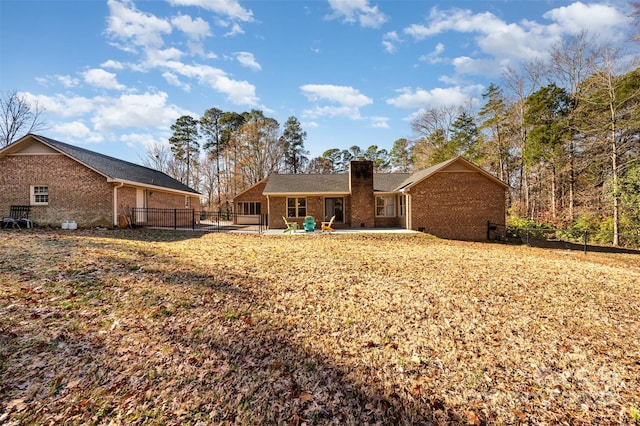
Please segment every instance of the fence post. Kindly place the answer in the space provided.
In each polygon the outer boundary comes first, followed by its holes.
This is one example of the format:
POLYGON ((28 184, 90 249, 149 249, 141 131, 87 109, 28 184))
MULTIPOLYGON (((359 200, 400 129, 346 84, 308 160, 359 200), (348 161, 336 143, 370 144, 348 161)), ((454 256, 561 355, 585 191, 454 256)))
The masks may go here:
POLYGON ((584 249, 584 254, 588 253, 587 252, 587 247, 588 231, 586 230, 585 229, 583 233, 584 249))
POLYGON ((174 230, 178 229, 177 228, 177 209, 174 209, 174 230))
POLYGON ((192 230, 195 230, 196 219, 195 218, 195 209, 192 209, 192 230))

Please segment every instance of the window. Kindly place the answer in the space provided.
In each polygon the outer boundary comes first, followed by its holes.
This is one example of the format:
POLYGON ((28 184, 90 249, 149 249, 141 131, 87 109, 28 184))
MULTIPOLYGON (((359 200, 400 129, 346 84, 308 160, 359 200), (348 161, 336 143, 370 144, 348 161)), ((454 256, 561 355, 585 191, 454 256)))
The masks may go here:
POLYGON ((49 200, 48 195, 49 197, 48 190, 48 186, 30 186, 31 198, 31 205, 48 205, 49 200))
POLYGON ((190 198, 189 196, 185 196, 185 208, 189 208, 191 204, 190 202, 190 198))
POLYGON ((238 214, 243 215, 257 215, 261 214, 261 206, 260 202, 238 202, 238 214))
POLYGON ((386 196, 384 197, 380 196, 376 198, 376 216, 392 217, 395 216, 395 205, 393 196, 386 196))
POLYGON ((306 217, 306 198, 287 198, 287 217, 306 217))
POLYGON ((399 215, 400 217, 404 217, 406 213, 406 196, 404 195, 400 195, 399 198, 399 208, 398 206, 399 211, 399 215))

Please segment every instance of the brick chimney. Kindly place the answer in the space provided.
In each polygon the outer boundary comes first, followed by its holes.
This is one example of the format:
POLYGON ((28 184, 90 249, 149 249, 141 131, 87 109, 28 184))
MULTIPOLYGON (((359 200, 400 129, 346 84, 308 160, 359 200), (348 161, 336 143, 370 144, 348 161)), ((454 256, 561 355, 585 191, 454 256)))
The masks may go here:
POLYGON ((359 158, 350 162, 349 171, 349 187, 351 194, 351 226, 354 228, 371 228, 375 227, 375 203, 373 183, 373 162, 359 158))

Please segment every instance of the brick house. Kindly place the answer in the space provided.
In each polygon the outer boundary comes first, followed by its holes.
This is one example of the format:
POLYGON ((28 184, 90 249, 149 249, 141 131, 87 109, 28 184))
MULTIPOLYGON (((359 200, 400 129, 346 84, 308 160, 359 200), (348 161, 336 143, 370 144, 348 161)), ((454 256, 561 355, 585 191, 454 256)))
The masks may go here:
POLYGON ((0 150, 0 215, 7 215, 12 205, 31 205, 30 218, 38 224, 58 226, 65 220, 75 220, 80 227, 99 226, 119 226, 123 214, 129 214, 132 207, 182 209, 199 207, 200 193, 161 172, 54 140, 43 136, 29 134, 0 150))
POLYGON ((402 228, 422 231, 444 238, 468 240, 486 240, 489 236, 490 224, 504 230, 506 207, 506 192, 508 185, 462 157, 457 157, 415 173, 374 173, 372 161, 361 160, 351 161, 348 174, 274 174, 234 197, 234 207, 240 214, 249 206, 255 211, 268 214, 268 226, 272 229, 284 228, 283 216, 300 225, 306 216, 313 216, 318 223, 335 215, 335 228, 402 228))

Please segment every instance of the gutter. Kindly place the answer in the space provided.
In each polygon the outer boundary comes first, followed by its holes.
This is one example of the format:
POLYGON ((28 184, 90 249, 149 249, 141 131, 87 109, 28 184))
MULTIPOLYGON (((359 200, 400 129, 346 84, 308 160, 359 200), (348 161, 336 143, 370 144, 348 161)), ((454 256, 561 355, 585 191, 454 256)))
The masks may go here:
POLYGON ((176 193, 187 196, 192 196, 202 198, 206 198, 206 196, 197 192, 191 192, 174 189, 150 184, 146 184, 138 182, 120 179, 117 179, 108 177, 106 182, 117 183, 121 185, 117 187, 120 187, 126 184, 132 186, 151 189, 158 191, 160 191, 172 193, 176 193))

